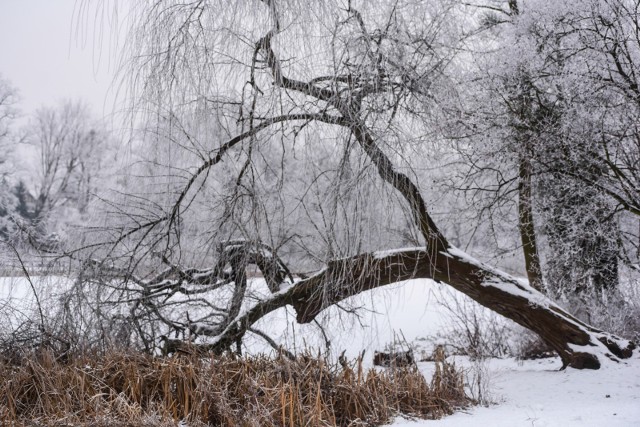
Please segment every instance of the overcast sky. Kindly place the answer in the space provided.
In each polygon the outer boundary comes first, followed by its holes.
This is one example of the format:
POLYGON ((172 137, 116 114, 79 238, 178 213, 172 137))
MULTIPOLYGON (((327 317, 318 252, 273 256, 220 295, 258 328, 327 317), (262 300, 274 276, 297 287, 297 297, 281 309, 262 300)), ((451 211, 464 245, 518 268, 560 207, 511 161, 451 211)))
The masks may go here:
MULTIPOLYGON (((82 0, 0 0, 0 74, 18 89, 21 97, 20 108, 24 114, 28 114, 40 106, 53 104, 62 99, 82 99, 91 105, 92 111, 97 116, 110 113, 112 109, 113 91, 111 90, 114 73, 114 62, 109 52, 109 42, 103 43, 103 47, 95 47, 93 34, 95 29, 92 19, 78 18, 82 0)), ((109 36, 109 31, 103 33, 109 36)))

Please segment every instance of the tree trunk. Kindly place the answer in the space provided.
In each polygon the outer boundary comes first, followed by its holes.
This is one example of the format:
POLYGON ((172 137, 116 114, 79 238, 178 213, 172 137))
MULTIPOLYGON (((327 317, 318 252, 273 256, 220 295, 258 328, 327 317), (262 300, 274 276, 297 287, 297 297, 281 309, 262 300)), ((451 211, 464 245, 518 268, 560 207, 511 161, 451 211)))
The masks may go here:
POLYGON ((477 261, 456 248, 450 247, 433 258, 424 250, 402 251, 384 256, 366 255, 346 262, 342 261, 331 265, 320 275, 310 279, 298 286, 303 297, 295 299, 292 303, 297 313, 297 320, 302 323, 310 322, 322 309, 351 295, 385 284, 413 278, 428 278, 448 284, 477 302, 535 332, 559 354, 565 367, 598 369, 606 360, 631 357, 634 344, 586 325, 575 318, 523 281, 477 261))
POLYGON ((295 308, 298 323, 310 323, 324 309, 347 298, 384 285, 415 278, 426 278, 448 284, 488 308, 535 332, 559 354, 565 367, 597 369, 604 363, 631 357, 635 344, 587 325, 570 315, 524 281, 513 277, 476 260, 454 247, 450 247, 433 256, 423 249, 408 249, 383 253, 372 253, 330 262, 327 267, 316 275, 300 281, 270 298, 257 304, 221 333, 203 328, 195 328, 194 332, 204 335, 214 335, 216 348, 221 352, 239 338, 258 320, 267 314, 288 304, 295 308))
POLYGON ((538 291, 543 292, 543 284, 542 273, 534 224, 532 202, 532 185, 531 181, 532 169, 531 159, 525 155, 521 155, 519 166, 518 203, 519 223, 519 228, 525 261, 525 266, 528 279, 531 286, 538 291))

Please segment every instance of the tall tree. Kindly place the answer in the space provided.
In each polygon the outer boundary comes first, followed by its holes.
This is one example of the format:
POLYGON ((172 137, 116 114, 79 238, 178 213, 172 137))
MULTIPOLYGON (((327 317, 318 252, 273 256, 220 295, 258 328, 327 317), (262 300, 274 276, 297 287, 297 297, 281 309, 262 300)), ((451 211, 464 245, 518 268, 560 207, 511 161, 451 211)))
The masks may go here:
MULTIPOLYGON (((617 273, 620 254, 619 221, 634 212, 634 192, 625 189, 634 186, 633 160, 638 156, 637 144, 629 144, 605 135, 614 123, 629 123, 616 109, 614 99, 620 99, 608 82, 614 80, 592 73, 606 63, 611 77, 619 74, 613 60, 607 57, 593 33, 598 34, 593 15, 602 16, 603 2, 578 1, 570 4, 529 1, 513 2, 478 2, 474 8, 485 14, 480 22, 493 51, 475 56, 481 59, 480 80, 487 86, 486 105, 466 105, 467 110, 490 111, 482 117, 493 123, 492 140, 503 141, 498 149, 518 159, 518 166, 509 170, 492 185, 504 195, 512 182, 517 181, 521 239, 530 283, 541 282, 541 264, 537 253, 544 248, 548 290, 556 295, 590 299, 604 290, 616 290, 618 281, 617 273), (546 235, 544 247, 537 243, 536 234, 546 235), (534 222, 534 207, 539 214, 534 222)), ((629 59, 635 55, 632 41, 623 39, 633 34, 632 15, 621 15, 623 1, 609 2, 621 19, 611 19, 621 26, 616 33, 610 32, 611 41, 625 46, 629 59)), ((617 104, 628 112, 636 109, 629 100, 617 104)), ((477 154, 470 164, 478 170, 482 164, 477 154)), ((494 170, 504 171, 498 164, 501 160, 488 164, 494 170)), ((625 73, 632 75, 633 63, 625 73)))
POLYGON ((602 292, 616 290, 618 283, 618 264, 621 253, 620 221, 628 221, 629 214, 635 215, 636 191, 627 188, 638 188, 635 171, 639 151, 628 116, 637 116, 637 95, 633 79, 637 69, 638 41, 634 36, 637 28, 637 9, 630 0, 603 1, 578 1, 570 6, 562 4, 553 7, 535 2, 527 2, 527 15, 521 21, 521 32, 529 38, 529 44, 536 47, 532 70, 537 98, 550 119, 545 124, 546 137, 537 143, 535 155, 540 196, 539 200, 549 244, 547 268, 553 291, 583 298, 600 298, 602 292))
MULTIPOLYGON (((432 218, 413 169, 429 161, 423 148, 429 144, 430 126, 438 117, 438 100, 447 94, 447 73, 458 64, 455 24, 455 3, 395 2, 370 8, 368 2, 349 2, 346 8, 338 2, 214 2, 178 3, 169 0, 138 5, 131 48, 140 49, 132 58, 134 99, 156 112, 168 111, 172 121, 180 123, 200 114, 217 132, 185 132, 173 148, 184 154, 164 164, 167 191, 158 197, 134 195, 118 211, 128 222, 109 230, 108 261, 94 278, 110 289, 108 301, 130 301, 129 318, 145 341, 157 339, 158 327, 208 337, 210 348, 222 350, 243 337, 261 317, 285 305, 293 305, 299 322, 312 322, 321 311, 365 290, 416 277, 430 278, 448 284, 491 309, 538 333, 561 357, 565 366, 596 369, 606 361, 629 357, 635 345, 580 322, 524 282, 476 260, 451 245, 432 218), (338 145, 342 165, 361 163, 361 178, 370 178, 377 190, 406 210, 421 244, 418 248, 386 251, 366 251, 362 245, 353 245, 340 258, 324 257, 325 267, 314 274, 295 278, 277 250, 262 241, 275 230, 271 218, 276 212, 267 195, 258 191, 271 170, 288 180, 288 166, 302 147, 309 150, 320 144, 338 145), (219 206, 204 203, 217 188, 208 183, 229 170, 234 171, 231 203, 248 200, 248 212, 222 209, 224 220, 244 227, 229 227, 229 235, 239 239, 222 241, 220 234, 206 236, 209 247, 212 239, 218 248, 212 268, 195 269, 182 267, 186 246, 195 247, 194 223, 205 218, 217 229, 219 206), (262 271, 271 294, 257 298, 246 275, 247 264, 256 264, 262 271), (281 147, 281 162, 258 162, 276 147, 281 147), (163 272, 149 275, 154 259, 167 265, 163 272), (114 277, 127 278, 117 286, 114 277), (218 295, 213 301, 205 293, 218 295)), ((355 215, 374 219, 379 199, 369 198, 355 215)), ((321 168, 313 181, 331 173, 331 168, 321 168)))
POLYGON ((45 107, 38 110, 27 127, 25 139, 34 149, 38 157, 35 165, 28 164, 24 166, 30 173, 35 201, 31 215, 33 224, 44 233, 49 231, 54 232, 57 226, 70 219, 75 212, 81 215, 85 214, 91 199, 98 189, 110 152, 109 147, 110 141, 107 133, 99 122, 91 118, 88 108, 80 102, 66 101, 55 107, 45 107))
POLYGON ((17 90, 6 80, 0 76, 0 149, 4 152, 0 158, 0 236, 6 238, 15 231, 15 220, 14 216, 17 203, 15 196, 12 190, 13 186, 8 177, 13 170, 7 154, 12 152, 11 127, 17 115, 17 90))

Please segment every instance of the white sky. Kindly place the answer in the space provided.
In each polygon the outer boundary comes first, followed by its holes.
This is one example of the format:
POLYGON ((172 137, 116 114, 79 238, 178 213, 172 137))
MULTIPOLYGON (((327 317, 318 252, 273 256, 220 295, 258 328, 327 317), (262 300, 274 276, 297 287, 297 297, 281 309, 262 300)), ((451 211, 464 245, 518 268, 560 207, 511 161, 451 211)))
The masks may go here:
POLYGON ((19 107, 23 114, 29 114, 40 106, 51 105, 62 99, 80 99, 89 104, 94 116, 109 115, 113 108, 113 90, 111 90, 115 70, 113 58, 109 51, 112 46, 108 40, 96 47, 94 34, 100 34, 109 39, 110 28, 102 29, 93 25, 96 20, 77 17, 83 2, 79 0, 0 0, 0 74, 19 90, 21 100, 19 107))

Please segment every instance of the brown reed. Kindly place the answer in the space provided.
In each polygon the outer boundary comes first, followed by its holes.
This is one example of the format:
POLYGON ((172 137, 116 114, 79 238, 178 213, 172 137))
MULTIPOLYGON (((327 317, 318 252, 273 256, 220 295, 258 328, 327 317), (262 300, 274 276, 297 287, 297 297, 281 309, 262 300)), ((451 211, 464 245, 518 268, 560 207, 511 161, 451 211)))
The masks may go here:
POLYGON ((464 392, 461 373, 443 360, 438 360, 434 377, 429 383, 415 366, 410 368, 365 371, 360 360, 337 365, 305 353, 292 361, 284 357, 251 356, 239 357, 233 355, 202 357, 191 355, 156 357, 138 353, 113 352, 99 357, 80 356, 61 362, 46 351, 24 357, 18 361, 0 361, 0 424, 7 426, 176 426, 181 422, 189 426, 270 426, 289 427, 312 426, 375 426, 388 422, 397 414, 425 418, 438 418, 470 403, 464 392))

